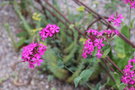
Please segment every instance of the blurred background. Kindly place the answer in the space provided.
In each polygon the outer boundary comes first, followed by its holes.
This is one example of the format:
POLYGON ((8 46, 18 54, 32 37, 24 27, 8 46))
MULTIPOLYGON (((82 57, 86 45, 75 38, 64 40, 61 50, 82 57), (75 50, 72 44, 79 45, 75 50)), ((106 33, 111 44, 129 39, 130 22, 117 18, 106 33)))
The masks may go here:
MULTIPOLYGON (((109 77, 104 70, 100 70, 95 58, 90 58, 91 60, 86 60, 81 58, 81 52, 84 40, 84 38, 75 31, 74 26, 76 26, 79 30, 83 31, 87 30, 88 25, 95 19, 91 13, 85 12, 85 7, 77 5, 73 0, 0 0, 0 90, 89 90, 90 88, 94 88, 91 90, 120 90, 116 87, 119 85, 120 81, 118 81, 117 85, 111 81, 109 77), (39 40, 38 33, 38 28, 45 27, 48 23, 56 24, 61 27, 61 33, 58 35, 44 42, 40 41, 45 44, 49 47, 48 53, 42 58, 46 58, 45 63, 41 67, 34 69, 28 69, 28 63, 20 63, 21 59, 21 53, 22 47, 28 44, 34 40, 37 41, 39 40), (91 77, 91 79, 83 78, 82 82, 78 85, 77 81, 80 74, 83 70, 89 67, 94 67, 96 66, 95 71, 99 73, 92 72, 95 77, 91 77), (58 14, 58 12, 49 6, 45 1, 47 1, 53 6, 68 19, 71 23, 67 23, 62 16, 58 14), (39 14, 41 20, 37 20, 33 19, 34 13, 39 14), (49 62, 50 58, 52 60, 50 64, 49 62), (76 83, 76 88, 74 83, 76 83), (89 62, 89 65, 86 64, 89 62)), ((117 12, 122 14, 125 18, 124 19, 124 24, 130 25, 128 24, 134 19, 135 15, 135 10, 130 10, 129 6, 124 4, 121 0, 79 0, 81 1, 92 9, 97 12, 101 15, 107 17, 117 12)), ((125 59, 125 63, 121 67, 122 70, 125 64, 126 66, 128 58, 126 59, 124 58, 129 55, 122 49, 117 51, 120 52, 115 56, 111 55, 114 60, 117 64, 122 63, 116 61, 125 59)), ((130 40, 135 43, 135 30, 132 26, 131 32, 130 40)), ((106 27, 99 23, 97 23, 92 26, 94 28, 103 29, 106 27)), ((121 29, 124 25, 121 25, 121 27, 117 27, 117 29, 121 29)), ((134 26, 134 22, 132 25, 134 26)), ((120 78, 120 76, 117 77, 120 78)))

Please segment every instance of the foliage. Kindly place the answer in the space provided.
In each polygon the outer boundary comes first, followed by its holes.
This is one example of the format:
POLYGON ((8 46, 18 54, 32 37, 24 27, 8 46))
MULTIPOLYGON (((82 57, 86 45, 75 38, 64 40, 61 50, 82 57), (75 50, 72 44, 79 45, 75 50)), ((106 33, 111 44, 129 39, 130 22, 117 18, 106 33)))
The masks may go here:
MULTIPOLYGON (((107 88, 107 87, 121 90, 124 86, 124 85, 120 80, 121 75, 118 70, 109 63, 102 62, 105 60, 106 62, 106 57, 109 56, 118 66, 121 70, 122 70, 127 63, 129 59, 133 57, 133 55, 134 49, 128 44, 120 38, 115 36, 113 41, 114 45, 105 42, 106 46, 103 49, 104 52, 101 60, 94 57, 94 55, 86 59, 83 59, 81 55, 82 53, 82 49, 85 38, 80 35, 77 31, 75 27, 79 28, 80 31, 83 32, 86 30, 88 25, 89 25, 90 21, 93 21, 94 19, 93 15, 90 13, 85 13, 85 7, 81 6, 77 8, 76 13, 71 12, 68 8, 67 11, 67 18, 74 23, 68 23, 66 20, 66 23, 63 23, 64 18, 61 17, 55 10, 51 8, 50 10, 59 17, 61 18, 61 20, 59 19, 51 13, 45 8, 43 7, 50 7, 46 3, 42 5, 39 0, 23 0, 19 3, 15 1, 14 1, 13 5, 16 12, 21 21, 20 24, 22 28, 22 31, 16 35, 20 38, 20 40, 16 45, 17 47, 21 47, 24 45, 34 41, 35 42, 40 42, 48 46, 48 48, 44 56, 43 57, 45 60, 41 67, 39 68, 43 71, 40 72, 45 72, 51 74, 55 77, 66 82, 70 83, 74 83, 76 88, 79 84, 82 85, 87 86, 92 89, 96 87, 96 90, 107 88), (41 41, 38 33, 41 28, 45 27, 48 23, 54 23, 58 25, 61 29, 60 28, 60 33, 53 37, 54 38, 49 38, 45 41, 41 41), (35 3, 41 4, 40 5, 42 10, 38 9, 35 5, 35 3), (115 72, 110 71, 110 67, 114 68, 115 72), (33 12, 34 13, 36 12, 36 13, 33 19, 32 17, 33 12), (115 78, 115 82, 113 81, 111 77, 115 78), (106 67, 104 68, 100 67, 102 66, 106 67), (35 18, 37 20, 32 20, 35 18)), ((135 21, 132 21, 131 25, 125 25, 125 24, 122 26, 121 33, 125 35, 129 40, 130 38, 130 28, 133 28, 133 22, 135 21)), ((61 8, 56 0, 52 0, 52 2, 53 6, 61 12, 63 13, 62 9, 61 8)), ((92 27, 100 29, 103 28, 101 23, 99 23, 92 26, 92 27)), ((116 0, 112 0, 113 3, 107 5, 106 8, 114 6, 117 2, 116 0)), ((67 7, 70 7, 68 4, 67 3, 67 7)), ((111 42, 112 40, 108 41, 111 42)))

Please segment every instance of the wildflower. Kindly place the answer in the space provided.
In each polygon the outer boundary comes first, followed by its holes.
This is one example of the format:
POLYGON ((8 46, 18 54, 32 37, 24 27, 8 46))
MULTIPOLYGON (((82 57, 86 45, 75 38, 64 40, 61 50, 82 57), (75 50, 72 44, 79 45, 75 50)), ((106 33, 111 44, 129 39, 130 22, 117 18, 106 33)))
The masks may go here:
POLYGON ((94 48, 93 41, 92 43, 90 39, 89 39, 87 40, 86 41, 84 45, 82 57, 83 55, 83 58, 87 58, 87 54, 90 55, 92 55, 93 50, 94 52, 94 48))
POLYGON ((82 56, 84 57, 82 58, 87 58, 88 55, 92 55, 92 54, 95 50, 96 48, 97 50, 96 57, 99 58, 103 57, 102 56, 102 55, 101 51, 102 47, 106 46, 102 43, 106 40, 106 37, 108 39, 115 35, 119 33, 117 30, 104 30, 101 32, 97 31, 99 30, 92 29, 90 29, 86 31, 89 37, 90 38, 86 40, 84 44, 82 56))
POLYGON ((135 1, 131 3, 131 8, 135 8, 135 1))
POLYGON ((135 86, 134 88, 135 82, 135 74, 134 65, 133 65, 135 62, 135 56, 134 59, 132 59, 128 61, 128 66, 127 64, 123 70, 124 74, 121 79, 121 81, 127 85, 127 87, 123 90, 135 90, 135 86))
POLYGON ((101 58, 102 54, 100 50, 98 50, 96 56, 99 58, 101 58))
POLYGON ((123 14, 118 14, 115 16, 113 15, 109 16, 108 20, 109 22, 113 22, 115 26, 120 26, 121 22, 122 24, 122 19, 125 18, 121 15, 123 14))
POLYGON ((125 2, 123 3, 127 3, 126 4, 131 2, 131 0, 122 0, 125 2))
POLYGON ((44 40, 49 37, 51 37, 57 33, 59 32, 60 28, 56 25, 49 24, 39 32, 40 35, 42 40, 44 40))
POLYGON ((32 68, 34 68, 36 66, 40 66, 43 61, 44 60, 40 57, 43 55, 47 48, 45 45, 37 43, 32 43, 28 45, 24 47, 23 46, 22 56, 23 62, 28 62, 29 63, 29 67, 32 68))
POLYGON ((125 4, 129 4, 131 8, 135 8, 135 0, 123 0, 125 4))

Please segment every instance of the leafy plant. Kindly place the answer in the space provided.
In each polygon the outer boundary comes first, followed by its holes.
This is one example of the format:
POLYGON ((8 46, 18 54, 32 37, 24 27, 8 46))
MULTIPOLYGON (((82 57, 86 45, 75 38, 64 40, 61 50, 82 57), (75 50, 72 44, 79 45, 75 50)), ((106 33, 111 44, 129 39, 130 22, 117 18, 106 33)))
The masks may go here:
MULTIPOLYGON (((43 44, 48 46, 46 53, 43 56, 44 62, 40 68, 42 71, 40 72, 46 72, 53 75, 55 77, 66 82, 70 83, 74 83, 76 88, 79 85, 83 85, 88 87, 94 90, 98 90, 108 88, 118 89, 120 90, 124 88, 126 86, 120 81, 123 73, 122 70, 128 62, 129 59, 133 58, 133 54, 135 50, 134 48, 133 50, 134 45, 127 39, 130 39, 130 29, 134 27, 133 26, 134 20, 132 20, 130 25, 123 25, 117 38, 115 35, 113 40, 113 38, 108 40, 103 43, 107 46, 102 47, 102 54, 103 52, 102 58, 99 59, 95 57, 95 56, 97 52, 97 47, 96 50, 92 53, 93 54, 86 59, 82 59, 82 53, 83 45, 86 40, 88 36, 85 32, 87 29, 92 28, 97 28, 98 30, 102 30, 106 29, 116 30, 106 19, 84 4, 78 0, 73 0, 76 4, 81 5, 77 8, 75 8, 76 13, 71 12, 69 8, 67 12, 63 12, 60 7, 58 2, 55 0, 53 0, 49 2, 45 0, 45 2, 44 3, 40 2, 43 0, 34 0, 36 1, 29 0, 25 0, 18 4, 15 0, 14 3, 14 9, 16 12, 21 21, 21 25, 23 29, 24 30, 16 35, 21 38, 20 39, 20 40, 16 46, 19 47, 25 44, 27 44, 31 42, 39 42, 43 44), (45 41, 41 41, 39 34, 40 29, 44 28, 48 23, 54 24, 54 23, 58 25, 61 29, 60 28, 60 33, 56 35, 51 38, 47 38, 45 41), (32 11, 33 9, 35 13, 36 11, 36 16, 40 15, 39 19, 35 20, 31 18, 27 21, 27 17, 32 17, 32 11), (39 9, 36 7, 34 3, 38 3, 39 4, 41 8, 39 9), (88 13, 84 12, 87 11, 88 13), (52 4, 49 3, 52 2, 52 4), (112 42, 112 44, 109 43, 112 42), (28 9, 31 8, 30 10, 28 9), (66 15, 64 14, 67 13, 66 15)), ((108 4, 105 8, 111 7, 113 7, 119 2, 115 0, 112 0, 112 3, 108 4)), ((66 7, 69 7, 68 3, 66 7)))

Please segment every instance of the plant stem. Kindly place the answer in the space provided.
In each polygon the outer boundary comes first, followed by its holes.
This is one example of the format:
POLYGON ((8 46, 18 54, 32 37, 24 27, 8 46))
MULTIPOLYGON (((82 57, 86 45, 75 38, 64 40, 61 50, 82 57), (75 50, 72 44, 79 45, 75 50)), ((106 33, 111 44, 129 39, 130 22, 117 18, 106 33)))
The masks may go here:
POLYGON ((94 24, 100 20, 102 18, 98 18, 96 19, 91 23, 88 25, 87 30, 94 24))
POLYGON ((124 74, 123 71, 111 60, 107 55, 106 59, 114 66, 115 66, 118 71, 122 74, 124 74))

